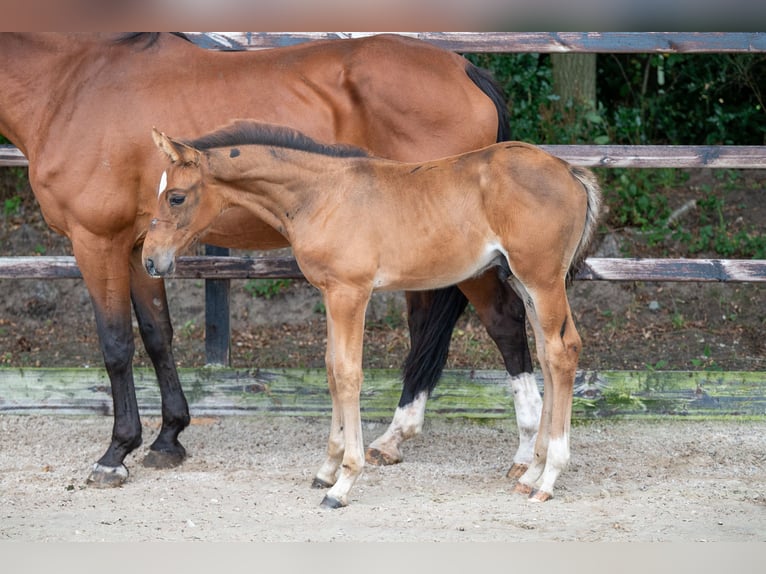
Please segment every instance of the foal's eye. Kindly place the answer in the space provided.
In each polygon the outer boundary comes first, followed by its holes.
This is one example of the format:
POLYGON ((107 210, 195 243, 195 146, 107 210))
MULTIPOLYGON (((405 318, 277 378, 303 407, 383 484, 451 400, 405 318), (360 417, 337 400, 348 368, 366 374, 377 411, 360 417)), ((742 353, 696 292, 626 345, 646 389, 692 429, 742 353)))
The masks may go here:
POLYGON ((185 195, 179 194, 174 194, 169 196, 168 201, 171 206, 179 206, 183 204, 185 200, 185 195))

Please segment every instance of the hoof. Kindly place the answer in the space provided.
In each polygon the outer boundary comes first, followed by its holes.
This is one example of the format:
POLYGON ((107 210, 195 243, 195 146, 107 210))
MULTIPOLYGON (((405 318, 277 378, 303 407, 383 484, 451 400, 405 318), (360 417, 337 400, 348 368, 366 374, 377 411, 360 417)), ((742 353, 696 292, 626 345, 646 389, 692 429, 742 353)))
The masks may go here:
POLYGON ((86 485, 96 488, 110 488, 122 486, 127 481, 129 474, 128 469, 123 465, 116 467, 110 467, 95 463, 89 476, 86 480, 86 485))
POLYGON ((333 497, 325 496, 320 505, 322 508, 335 509, 345 507, 347 504, 333 497))
POLYGON ((365 459, 368 464, 379 466, 387 466, 400 463, 403 459, 398 453, 395 455, 385 452, 376 448, 371 447, 366 450, 365 459))
POLYGON ((506 477, 510 479, 518 480, 528 469, 528 465, 521 463, 514 463, 507 473, 506 477))
POLYGON ((520 494, 528 496, 533 493, 533 489, 531 486, 524 484, 520 482, 517 482, 513 490, 514 493, 520 494))
POLYGON ((312 482, 311 487, 317 489, 323 489, 332 487, 333 485, 317 477, 315 477, 312 482))
POLYGON ((540 502, 545 502, 553 498, 552 493, 545 492, 540 490, 535 490, 529 494, 529 498, 531 501, 540 502))
POLYGON ((163 469, 175 468, 182 464, 186 457, 186 453, 184 448, 180 446, 180 450, 174 451, 168 451, 150 450, 144 458, 143 461, 143 465, 150 468, 163 469))

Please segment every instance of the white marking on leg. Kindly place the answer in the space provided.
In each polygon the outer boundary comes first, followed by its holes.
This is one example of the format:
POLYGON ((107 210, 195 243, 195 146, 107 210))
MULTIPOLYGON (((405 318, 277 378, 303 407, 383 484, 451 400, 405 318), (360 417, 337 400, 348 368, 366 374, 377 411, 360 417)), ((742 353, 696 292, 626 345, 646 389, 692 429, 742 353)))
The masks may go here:
POLYGON ((509 378, 514 402, 516 419, 519 435, 519 447, 513 458, 513 463, 529 465, 533 460, 535 443, 539 426, 542 407, 542 399, 533 373, 523 373, 517 376, 509 378))
POLYGON ((94 463, 92 467, 92 473, 97 474, 95 473, 106 475, 115 475, 123 480, 127 480, 129 473, 126 467, 122 464, 116 467, 105 466, 98 463, 94 463))
POLYGON ((315 477, 326 485, 332 485, 336 483, 338 469, 341 464, 345 449, 345 440, 341 421, 339 408, 333 399, 333 406, 326 458, 315 477))
POLYGON ((568 464, 570 459, 569 436, 567 432, 564 435, 556 438, 551 438, 548 447, 546 465, 538 484, 538 489, 552 495, 555 482, 560 474, 564 471, 568 464))
POLYGON ((422 391, 410 404, 403 407, 397 407, 391 423, 385 433, 372 442, 369 448, 377 450, 389 457, 393 463, 401 460, 400 446, 405 441, 418 435, 422 430, 427 399, 428 395, 426 391, 422 391))
POLYGON ((161 177, 158 190, 158 198, 164 192, 167 187, 167 173, 168 172, 164 171, 161 177))
POLYGON ((348 504, 348 495, 356 481, 361 474, 364 466, 365 461, 363 443, 361 439, 362 435, 361 422, 360 418, 353 433, 351 428, 345 427, 344 432, 351 435, 346 442, 347 447, 344 453, 342 464, 339 469, 337 480, 327 493, 326 497, 339 501, 343 507, 348 504))

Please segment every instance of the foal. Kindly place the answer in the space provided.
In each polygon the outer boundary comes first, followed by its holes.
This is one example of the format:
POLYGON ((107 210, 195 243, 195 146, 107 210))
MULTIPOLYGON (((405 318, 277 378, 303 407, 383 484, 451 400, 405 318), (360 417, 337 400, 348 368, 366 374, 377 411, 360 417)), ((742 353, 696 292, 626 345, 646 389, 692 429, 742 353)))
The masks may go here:
POLYGON ((332 508, 348 505, 348 495, 364 464, 360 410, 364 316, 373 290, 424 290, 447 286, 477 275, 495 265, 524 301, 535 335, 537 354, 545 380, 542 414, 532 464, 518 480, 515 490, 541 501, 551 498, 555 481, 569 461, 569 435, 573 384, 581 343, 573 321, 565 290, 567 272, 586 247, 596 226, 601 192, 593 175, 527 144, 507 141, 469 153, 423 163, 401 163, 367 156, 363 150, 341 146, 324 146, 291 129, 242 121, 188 143, 173 139, 155 130, 154 141, 173 164, 162 175, 156 212, 143 246, 143 262, 150 275, 158 277, 173 272, 175 256, 199 237, 221 212, 235 206, 248 209, 287 238, 304 276, 323 293, 327 315, 326 368, 332 403, 332 418, 327 457, 314 479, 314 486, 331 487, 321 504, 332 508))

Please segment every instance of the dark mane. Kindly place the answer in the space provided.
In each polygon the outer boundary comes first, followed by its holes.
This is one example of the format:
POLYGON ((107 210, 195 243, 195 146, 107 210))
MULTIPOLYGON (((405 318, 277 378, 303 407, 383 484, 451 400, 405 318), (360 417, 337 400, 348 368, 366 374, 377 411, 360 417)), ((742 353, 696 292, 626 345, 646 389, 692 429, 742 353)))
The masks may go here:
POLYGON ((188 145, 202 151, 220 147, 225 147, 243 145, 262 145, 286 148, 314 153, 334 157, 368 157, 369 155, 365 150, 352 146, 339 144, 335 145, 328 145, 317 142, 299 131, 287 127, 250 121, 240 120, 194 140, 183 141, 188 145))
MULTIPOLYGON (((124 33, 119 35, 112 41, 116 44, 130 44, 143 42, 143 48, 145 49, 154 45, 158 40, 161 34, 157 32, 145 33, 147 32, 132 32, 130 33, 124 33)), ((192 41, 184 34, 179 32, 174 32, 172 34, 190 42, 192 41)))

